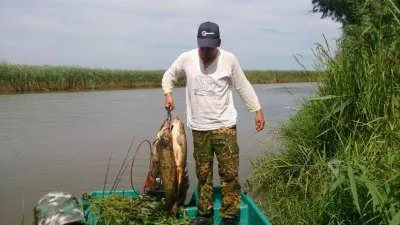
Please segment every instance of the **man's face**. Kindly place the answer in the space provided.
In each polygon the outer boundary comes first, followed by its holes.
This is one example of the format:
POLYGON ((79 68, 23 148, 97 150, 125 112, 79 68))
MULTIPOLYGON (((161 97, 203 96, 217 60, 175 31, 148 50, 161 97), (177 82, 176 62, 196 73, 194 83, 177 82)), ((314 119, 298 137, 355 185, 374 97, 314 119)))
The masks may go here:
POLYGON ((199 48, 199 56, 203 61, 208 62, 215 58, 215 56, 216 56, 218 52, 217 48, 199 48))

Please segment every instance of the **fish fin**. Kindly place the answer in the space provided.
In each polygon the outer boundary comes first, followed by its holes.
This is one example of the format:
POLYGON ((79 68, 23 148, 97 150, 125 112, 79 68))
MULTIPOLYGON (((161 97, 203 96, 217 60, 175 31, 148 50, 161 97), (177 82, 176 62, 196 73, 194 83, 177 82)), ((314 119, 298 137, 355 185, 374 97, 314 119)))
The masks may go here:
POLYGON ((183 137, 181 134, 177 139, 178 144, 181 146, 183 145, 183 137))
POLYGON ((144 187, 145 191, 146 189, 150 189, 154 190, 155 188, 155 179, 152 173, 152 171, 148 171, 148 172, 145 183, 144 187))

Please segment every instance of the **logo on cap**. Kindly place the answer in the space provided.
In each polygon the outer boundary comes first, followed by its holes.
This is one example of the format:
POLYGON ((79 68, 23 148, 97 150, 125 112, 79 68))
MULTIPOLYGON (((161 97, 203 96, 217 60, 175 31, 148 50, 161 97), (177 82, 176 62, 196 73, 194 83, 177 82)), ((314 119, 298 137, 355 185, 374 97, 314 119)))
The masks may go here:
POLYGON ((202 33, 201 32, 202 36, 206 36, 210 34, 213 35, 214 35, 214 32, 201 31, 203 32, 202 33))

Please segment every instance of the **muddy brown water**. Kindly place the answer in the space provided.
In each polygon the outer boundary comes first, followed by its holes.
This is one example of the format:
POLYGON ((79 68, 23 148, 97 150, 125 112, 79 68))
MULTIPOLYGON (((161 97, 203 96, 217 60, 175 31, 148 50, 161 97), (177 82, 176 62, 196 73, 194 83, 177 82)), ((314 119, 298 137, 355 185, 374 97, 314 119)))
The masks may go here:
MULTIPOLYGON (((63 190, 80 197, 82 193, 103 189, 110 153, 112 155, 106 188, 111 188, 133 138, 132 154, 141 141, 146 140, 153 141, 162 121, 166 118, 166 112, 163 107, 164 97, 160 89, 136 89, 130 90, 28 94, 16 95, 0 95, 0 224, 20 224, 24 214, 26 224, 32 224, 32 208, 42 195, 54 190, 63 190)), ((251 171, 249 160, 256 160, 269 150, 262 143, 273 133, 270 127, 288 119, 302 96, 310 96, 314 91, 315 83, 298 83, 294 84, 275 84, 253 85, 263 107, 267 126, 263 132, 255 133, 254 114, 247 111, 237 95, 234 96, 238 113, 238 141, 240 149, 240 181, 242 185, 251 171)), ((133 183, 136 188, 142 188, 149 161, 149 145, 142 145, 134 164, 133 175, 133 183)), ((197 181, 194 167, 192 137, 189 129, 185 126, 188 143, 188 169, 191 183, 189 193, 193 190, 197 181)), ((175 109, 173 115, 179 114, 186 125, 184 88, 174 89, 175 109)), ((130 162, 117 188, 130 188, 130 162)), ((219 184, 216 159, 214 165, 214 184, 219 184)))

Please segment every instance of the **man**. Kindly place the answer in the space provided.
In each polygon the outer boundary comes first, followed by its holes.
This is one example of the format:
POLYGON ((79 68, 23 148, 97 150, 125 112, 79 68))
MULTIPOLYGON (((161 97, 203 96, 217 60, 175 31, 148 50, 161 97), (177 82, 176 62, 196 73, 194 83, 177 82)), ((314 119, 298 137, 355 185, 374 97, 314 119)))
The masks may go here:
POLYGON ((84 217, 83 210, 77 198, 67 193, 63 192, 50 192, 41 198, 35 206, 34 209, 34 220, 33 225, 84 225, 84 217))
POLYGON ((265 122, 259 101, 253 88, 245 76, 235 56, 231 53, 219 48, 221 44, 219 26, 212 22, 206 22, 199 25, 197 37, 198 48, 181 54, 163 76, 162 86, 165 96, 165 107, 169 110, 174 110, 172 91, 175 82, 181 77, 186 76, 186 94, 187 122, 192 131, 194 148, 194 156, 196 163, 196 173, 198 180, 199 199, 198 208, 198 217, 191 224, 209 224, 213 217, 213 204, 212 200, 213 188, 213 158, 215 152, 218 162, 222 193, 222 204, 219 214, 223 219, 221 224, 234 224, 239 220, 240 202, 240 192, 241 188, 238 177, 239 163, 239 149, 237 143, 237 133, 236 129, 237 113, 234 106, 232 88, 235 88, 249 112, 255 112, 255 123, 257 132, 263 130, 265 122))

